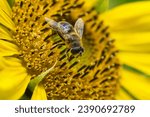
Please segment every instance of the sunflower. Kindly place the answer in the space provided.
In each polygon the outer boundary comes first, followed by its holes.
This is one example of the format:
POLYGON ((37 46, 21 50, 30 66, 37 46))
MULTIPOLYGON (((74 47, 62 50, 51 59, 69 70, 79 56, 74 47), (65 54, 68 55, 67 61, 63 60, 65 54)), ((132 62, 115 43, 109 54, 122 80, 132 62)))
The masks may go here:
POLYGON ((96 0, 92 2, 88 2, 84 0, 77 0, 73 1, 69 0, 17 0, 11 9, 6 0, 0 0, 0 46, 1 44, 0 53, 0 76, 1 74, 0 83, 0 99, 23 99, 24 97, 34 99, 114 99, 150 99, 150 69, 149 71, 150 64, 149 59, 150 57, 149 53, 150 51, 149 46, 150 16, 149 9, 150 2, 146 1, 127 4, 113 9, 107 12, 100 14, 96 11, 94 6, 97 2, 96 0), (84 52, 82 56, 76 56, 69 52, 69 58, 66 52, 68 47, 59 35, 49 27, 48 23, 45 20, 45 16, 58 22, 61 21, 66 21, 73 25, 79 17, 84 20, 85 26, 82 42, 84 48, 84 52))

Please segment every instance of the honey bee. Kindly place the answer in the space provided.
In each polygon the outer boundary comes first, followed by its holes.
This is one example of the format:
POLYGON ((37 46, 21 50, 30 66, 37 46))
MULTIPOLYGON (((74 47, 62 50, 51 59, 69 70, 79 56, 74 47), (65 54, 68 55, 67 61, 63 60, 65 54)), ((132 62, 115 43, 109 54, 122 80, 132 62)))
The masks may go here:
POLYGON ((80 18, 76 21, 74 27, 68 22, 64 21, 61 21, 57 22, 49 18, 45 17, 45 21, 49 24, 50 28, 57 32, 58 34, 65 43, 67 46, 67 50, 68 48, 67 52, 71 51, 72 54, 75 55, 77 54, 82 55, 82 54, 84 51, 83 45, 82 43, 82 39, 84 27, 84 23, 82 19, 80 18))

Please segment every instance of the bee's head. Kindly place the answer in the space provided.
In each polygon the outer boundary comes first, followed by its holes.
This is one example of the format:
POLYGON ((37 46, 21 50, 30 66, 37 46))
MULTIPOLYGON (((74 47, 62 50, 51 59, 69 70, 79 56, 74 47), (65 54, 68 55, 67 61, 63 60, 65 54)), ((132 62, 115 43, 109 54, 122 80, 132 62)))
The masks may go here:
POLYGON ((74 54, 82 54, 84 51, 83 47, 75 47, 71 49, 71 53, 74 54))

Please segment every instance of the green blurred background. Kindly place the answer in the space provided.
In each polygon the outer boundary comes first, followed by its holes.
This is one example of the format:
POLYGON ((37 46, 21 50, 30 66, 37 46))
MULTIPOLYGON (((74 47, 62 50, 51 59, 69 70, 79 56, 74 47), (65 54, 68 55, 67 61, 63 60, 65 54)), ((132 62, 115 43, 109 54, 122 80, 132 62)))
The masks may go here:
POLYGON ((98 3, 96 5, 96 10, 99 12, 103 12, 114 7, 118 6, 122 4, 130 3, 131 2, 144 1, 150 1, 150 0, 98 0, 98 3))
POLYGON ((119 5, 130 2, 143 1, 149 1, 147 0, 109 0, 109 8, 112 8, 119 5))

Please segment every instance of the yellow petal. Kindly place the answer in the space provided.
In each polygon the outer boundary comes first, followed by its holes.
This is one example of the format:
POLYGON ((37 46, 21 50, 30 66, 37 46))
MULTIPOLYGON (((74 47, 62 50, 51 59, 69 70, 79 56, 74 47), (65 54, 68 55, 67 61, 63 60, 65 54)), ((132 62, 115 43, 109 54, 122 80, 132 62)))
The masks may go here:
POLYGON ((35 88, 31 99, 34 100, 47 100, 47 98, 45 90, 41 82, 40 84, 38 84, 35 88))
POLYGON ((140 71, 146 73, 144 74, 150 75, 150 54, 148 53, 142 53, 128 52, 120 52, 119 54, 119 58, 122 63, 132 67, 140 71))
POLYGON ((30 80, 30 76, 28 75, 26 70, 22 65, 20 60, 16 58, 7 57, 3 58, 5 57, 0 57, 0 77, 1 75, 0 80, 0 99, 18 99, 23 95, 30 80))
POLYGON ((85 9, 89 8, 89 9, 97 4, 95 3, 98 3, 98 0, 82 0, 85 1, 84 8, 87 8, 85 9))
POLYGON ((1 7, 0 9, 0 24, 1 24, 7 27, 7 28, 12 30, 13 32, 15 30, 15 26, 12 20, 11 21, 11 16, 9 16, 1 7))
POLYGON ((150 6, 150 1, 143 1, 139 2, 134 2, 126 4, 120 6, 110 10, 107 12, 106 12, 100 16, 102 19, 106 19, 104 20, 106 24, 109 24, 111 30, 115 32, 116 31, 121 31, 128 32, 129 29, 133 32, 137 31, 141 31, 141 32, 145 31, 149 31, 150 27, 149 21, 150 17, 149 14, 150 14, 149 10, 150 10, 149 4, 150 6), (136 27, 140 27, 140 29, 138 28, 136 27), (130 29, 135 29, 133 30, 130 29))
POLYGON ((10 16, 12 12, 10 7, 7 1, 8 0, 0 0, 0 9, 1 9, 6 12, 7 15, 10 16))
POLYGON ((150 34, 150 6, 150 1, 140 1, 142 2, 129 3, 115 8, 103 14, 98 18, 103 19, 104 19, 105 22, 110 28, 111 37, 115 39, 116 41, 116 45, 120 50, 129 51, 143 52, 148 51, 150 52, 150 47, 149 49, 150 42, 150 38, 149 40, 150 34))
POLYGON ((131 33, 133 32, 123 33, 125 32, 111 33, 115 36, 112 37, 114 37, 116 41, 115 43, 116 47, 120 49, 122 51, 137 52, 150 52, 150 38, 149 40, 150 35, 150 31, 148 32, 139 32, 131 33))
POLYGON ((5 27, 1 25, 0 26, 0 39, 3 39, 7 40, 12 41, 13 39, 11 35, 9 30, 5 27))
POLYGON ((19 54, 18 49, 18 48, 15 44, 2 40, 0 40, 0 56, 10 56, 15 54, 19 54))
MULTIPOLYGON (((145 78, 144 76, 134 73, 134 72, 123 69, 122 72, 122 77, 121 82, 122 88, 123 86, 127 93, 134 96, 132 96, 131 97, 135 96, 134 97, 137 99, 144 99, 142 100, 150 99, 150 80, 149 78, 145 78)), ((121 99, 121 96, 120 97, 121 99)))
POLYGON ((133 98, 129 96, 127 92, 126 92, 121 88, 120 88, 115 97, 117 100, 131 100, 133 98))
POLYGON ((150 38, 149 40, 150 34, 150 6, 150 1, 140 1, 142 2, 137 2, 123 5, 115 8, 103 14, 100 18, 104 19, 105 23, 109 25, 110 27, 110 29, 111 37, 115 39, 117 48, 120 50, 120 58, 122 62, 146 73, 146 74, 150 74, 150 61, 149 63, 150 57, 149 53, 150 51, 150 38))

